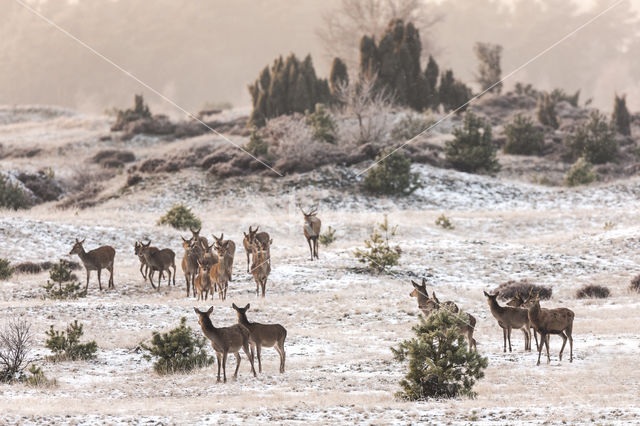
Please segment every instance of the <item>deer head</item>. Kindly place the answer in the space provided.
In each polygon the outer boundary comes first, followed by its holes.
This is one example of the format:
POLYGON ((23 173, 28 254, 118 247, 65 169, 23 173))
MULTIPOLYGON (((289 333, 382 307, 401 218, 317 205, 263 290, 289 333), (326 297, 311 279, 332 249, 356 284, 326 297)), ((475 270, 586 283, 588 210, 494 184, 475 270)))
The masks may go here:
POLYGON ((210 316, 213 311, 213 306, 212 306, 205 312, 201 311, 194 307, 194 310, 198 317, 198 322, 202 327, 206 324, 205 320, 206 321, 210 322, 210 316))
POLYGON ((191 240, 198 240, 199 238, 199 233, 201 230, 201 228, 199 228, 196 230, 190 227, 191 228, 189 228, 192 234, 192 236, 191 240))
POLYGON ((78 254, 84 252, 83 244, 85 240, 84 238, 82 241, 79 241, 76 237, 75 242, 75 243, 72 248, 69 254, 69 255, 78 254))

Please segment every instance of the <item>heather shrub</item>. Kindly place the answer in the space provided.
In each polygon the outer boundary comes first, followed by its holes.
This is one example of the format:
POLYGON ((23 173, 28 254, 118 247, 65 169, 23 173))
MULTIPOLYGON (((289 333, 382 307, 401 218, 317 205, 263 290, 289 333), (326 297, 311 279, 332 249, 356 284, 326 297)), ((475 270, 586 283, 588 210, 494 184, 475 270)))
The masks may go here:
POLYGON ((425 115, 411 114, 406 114, 395 124, 391 131, 391 136, 393 140, 400 141, 407 141, 412 139, 430 127, 434 124, 434 120, 425 115))
POLYGON ((564 144, 569 150, 572 157, 577 158, 584 156, 587 161, 593 164, 602 164, 614 160, 618 153, 619 147, 615 138, 614 129, 607 120, 605 116, 597 111, 593 111, 588 122, 580 126, 574 134, 567 136, 564 140, 564 144))
POLYGON ((400 246, 391 247, 390 242, 390 238, 396 235, 397 226, 390 226, 386 214, 382 223, 378 224, 368 239, 364 241, 365 249, 356 249, 354 253, 359 262, 367 264, 369 269, 378 273, 382 273, 387 271, 392 267, 397 265, 401 254, 400 246))
POLYGON ((180 325, 166 333, 153 332, 151 345, 141 344, 142 349, 146 351, 145 358, 151 360, 155 360, 154 365, 154 369, 159 375, 188 372, 198 368, 205 367, 213 363, 214 359, 208 355, 205 349, 206 345, 206 341, 203 337, 199 337, 190 327, 186 326, 186 318, 182 317, 180 321, 180 325))
POLYGON ((80 339, 83 334, 83 325, 76 320, 69 324, 65 331, 61 331, 55 330, 53 324, 45 334, 49 337, 46 341, 45 346, 53 352, 52 361, 79 360, 87 360, 95 358, 97 350, 97 344, 94 340, 86 343, 80 343, 80 339))
POLYGON ((514 281, 516 280, 510 280, 499 285, 494 291, 499 293, 500 299, 506 300, 514 298, 518 295, 523 298, 526 299, 530 293, 533 294, 538 294, 541 300, 547 300, 551 298, 553 292, 551 286, 546 286, 534 284, 526 280, 514 281))
POLYGON ((165 215, 161 217, 158 223, 160 225, 167 225, 180 230, 186 230, 190 228, 194 228, 196 229, 201 227, 201 220, 187 207, 181 203, 173 206, 165 215))
POLYGON ((592 166, 585 158, 581 157, 573 164, 565 176, 565 184, 570 187, 582 185, 587 185, 591 183, 597 179, 597 174, 593 171, 592 166))
POLYGON ((376 159, 376 165, 369 169, 363 183, 364 190, 372 194, 381 195, 399 195, 404 196, 409 195, 422 186, 419 175, 420 174, 411 172, 411 160, 400 149, 394 152, 390 150, 384 150, 376 159))
POLYGON ((544 139, 542 131, 535 127, 532 120, 528 117, 519 114, 515 116, 513 121, 505 126, 505 133, 507 141, 504 146, 504 152, 508 154, 523 155, 540 155, 544 146, 544 139))
POLYGON ((32 262, 26 261, 28 262, 22 262, 13 266, 14 272, 24 274, 36 274, 41 272, 42 268, 40 264, 32 262))
POLYGON ((117 110, 116 117, 116 123, 111 128, 112 131, 118 131, 123 130, 128 123, 145 118, 151 118, 151 114, 149 108, 144 101, 143 95, 134 95, 134 107, 126 110, 117 110))
POLYGON ((639 292, 640 294, 640 275, 638 275, 632 279, 630 283, 629 288, 632 291, 639 292))
POLYGON ((396 394, 398 398, 411 401, 441 398, 454 398, 459 396, 476 397, 473 387, 476 381, 484 377, 483 371, 488 365, 488 358, 481 356, 475 349, 470 351, 458 329, 460 323, 466 321, 466 317, 459 316, 445 309, 441 309, 427 318, 420 317, 420 323, 412 328, 415 334, 414 338, 403 341, 395 348, 391 348, 395 360, 399 362, 408 361, 408 371, 400 383, 402 390, 396 394))
POLYGON ((492 135, 491 126, 488 121, 469 112, 465 114, 463 127, 455 128, 453 132, 454 138, 452 141, 447 141, 445 145, 445 152, 447 161, 456 169, 461 171, 474 173, 481 172, 491 173, 499 171, 500 165, 496 157, 497 148, 492 141, 492 135))
POLYGON ((608 298, 610 294, 610 290, 606 287, 599 285, 595 285, 586 285, 581 288, 576 292, 576 296, 578 299, 591 298, 608 298))

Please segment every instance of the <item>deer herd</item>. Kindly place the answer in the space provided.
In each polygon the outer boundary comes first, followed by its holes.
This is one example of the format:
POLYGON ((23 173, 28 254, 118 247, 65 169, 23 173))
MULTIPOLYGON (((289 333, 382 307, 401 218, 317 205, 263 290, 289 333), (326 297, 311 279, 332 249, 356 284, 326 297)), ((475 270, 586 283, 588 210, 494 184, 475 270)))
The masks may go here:
MULTIPOLYGON (((574 313, 567 308, 541 309, 539 295, 530 292, 526 298, 519 294, 502 306, 497 301, 498 294, 484 292, 490 311, 503 331, 503 352, 512 351, 511 332, 514 328, 523 331, 525 351, 531 351, 531 339, 532 329, 538 352, 538 366, 544 346, 550 363, 549 338, 552 334, 560 335, 564 340, 559 355, 560 361, 568 339, 570 346, 570 363, 573 359, 573 347, 572 330, 574 313)), ((249 322, 246 314, 249 304, 242 308, 232 303, 239 322, 233 326, 216 328, 210 318, 213 308, 203 312, 194 307, 203 334, 209 339, 217 357, 219 382, 222 367, 223 382, 226 382, 226 362, 229 353, 235 354, 237 362, 234 377, 238 375, 241 349, 250 361, 252 374, 256 375, 254 364, 254 348, 258 359, 259 371, 262 372, 261 357, 261 347, 274 347, 280 356, 280 374, 285 372, 285 355, 284 344, 287 334, 286 328, 278 324, 263 324, 249 322)), ((210 245, 206 237, 200 235, 201 229, 190 228, 192 236, 188 239, 181 236, 184 252, 181 264, 186 283, 186 296, 205 301, 216 293, 222 301, 226 300, 229 283, 233 281, 233 268, 236 246, 232 240, 212 235, 214 242, 210 245)), ((247 267, 246 272, 251 274, 256 284, 256 296, 265 297, 266 284, 271 270, 271 248, 273 240, 268 233, 250 226, 242 241, 246 255, 247 267)), ((161 281, 166 271, 168 287, 176 281, 176 256, 174 250, 152 246, 150 242, 135 241, 134 252, 140 260, 140 272, 144 280, 148 280, 154 289, 159 290, 161 281), (154 282, 154 275, 158 271, 157 286, 154 282)), ((456 315, 459 331, 467 340, 469 350, 477 350, 476 341, 473 336, 476 325, 476 317, 461 310, 456 303, 449 301, 440 302, 434 291, 429 297, 425 278, 421 284, 411 281, 413 289, 409 296, 417 298, 419 310, 427 317, 441 309, 445 309, 456 315)), ((87 275, 85 291, 89 286, 90 271, 97 271, 98 283, 101 291, 101 269, 107 269, 110 273, 108 287, 114 289, 113 274, 115 248, 104 246, 86 252, 83 246, 84 241, 76 240, 69 254, 77 254, 85 267, 87 275)), ((321 225, 316 206, 306 213, 300 206, 304 219, 303 233, 309 246, 311 260, 318 259, 318 241, 321 225)))

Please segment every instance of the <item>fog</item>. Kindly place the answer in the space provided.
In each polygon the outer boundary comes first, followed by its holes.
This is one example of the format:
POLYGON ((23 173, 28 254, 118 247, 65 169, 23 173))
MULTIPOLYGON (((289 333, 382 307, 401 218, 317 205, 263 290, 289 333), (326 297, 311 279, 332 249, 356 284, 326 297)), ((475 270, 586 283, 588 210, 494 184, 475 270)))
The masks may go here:
MULTIPOLYGON (((188 110, 197 111, 208 103, 230 102, 236 106, 249 105, 247 84, 257 77, 259 71, 278 55, 293 52, 300 56, 311 53, 319 75, 327 77, 330 60, 317 34, 323 15, 339 13, 339 0, 196 0, 185 2, 170 0, 40 0, 30 2, 43 14, 188 110)), ((92 112, 130 105, 133 93, 144 93, 154 111, 175 112, 173 108, 122 73, 12 0, 0 1, 0 104, 55 104, 92 112)), ((455 73, 467 83, 472 83, 476 62, 472 48, 476 40, 503 44, 503 75, 529 59, 611 4, 614 0, 573 3, 562 0, 514 0, 507 2, 487 0, 424 0, 425 13, 443 17, 430 31, 431 52, 442 67, 452 67, 455 73)), ((559 87, 572 92, 581 88, 581 102, 589 98, 599 107, 610 111, 614 92, 628 93, 628 103, 632 109, 640 109, 640 87, 637 83, 640 67, 637 54, 640 49, 640 23, 637 15, 638 1, 626 1, 527 67, 505 83, 507 89, 517 81, 531 83, 542 90, 559 87)))

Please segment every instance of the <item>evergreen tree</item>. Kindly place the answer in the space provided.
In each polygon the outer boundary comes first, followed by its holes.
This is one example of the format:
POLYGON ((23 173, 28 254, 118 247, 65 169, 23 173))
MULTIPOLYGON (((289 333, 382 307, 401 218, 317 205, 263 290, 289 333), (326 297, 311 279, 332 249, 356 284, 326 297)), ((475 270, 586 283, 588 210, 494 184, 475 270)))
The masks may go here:
POLYGON ((499 171, 500 165, 496 158, 497 147, 493 144, 491 127, 490 122, 469 112, 465 114, 463 128, 455 128, 453 132, 454 140, 445 142, 445 153, 447 161, 456 169, 462 171, 472 173, 482 171, 491 173, 499 171))
POLYGON ((478 42, 474 47, 474 51, 479 62, 478 67, 477 81, 479 82, 483 91, 495 84, 491 89, 492 92, 500 93, 502 88, 501 75, 501 60, 502 46, 495 44, 478 42))
POLYGON ((332 63, 329 80, 331 94, 335 97, 340 86, 348 85, 349 78, 346 65, 340 58, 336 57, 332 63))
POLYGON ((425 107, 435 109, 439 103, 437 85, 439 72, 439 68, 434 58, 430 55, 426 68, 424 73, 427 84, 426 96, 425 103, 425 107))
POLYGON ((488 360, 475 351, 469 351, 463 337, 459 332, 459 325, 467 320, 465 315, 456 315, 445 309, 440 309, 425 320, 422 316, 419 324, 412 328, 417 337, 404 341, 396 348, 391 348, 395 359, 401 362, 408 360, 409 370, 401 382, 402 391, 397 393, 398 398, 409 400, 424 400, 430 398, 452 398, 458 396, 474 397, 473 384, 484 376, 483 370, 488 366, 488 360))
POLYGON ((464 105, 464 107, 459 111, 464 111, 467 107, 465 104, 471 99, 472 95, 471 91, 464 83, 457 81, 454 77, 452 70, 446 70, 441 76, 440 81, 439 94, 439 101, 443 106, 446 111, 450 110, 454 110, 464 105))
POLYGON ((627 136, 631 136, 630 124, 631 118, 628 110, 626 106, 626 94, 619 97, 616 93, 614 100, 614 108, 612 116, 612 122, 614 125, 616 130, 620 133, 627 136))
POLYGON ((549 126, 555 129, 559 128, 559 124, 555 110, 555 103, 549 93, 544 93, 544 95, 539 98, 537 108, 537 116, 540 123, 544 125, 549 126))

